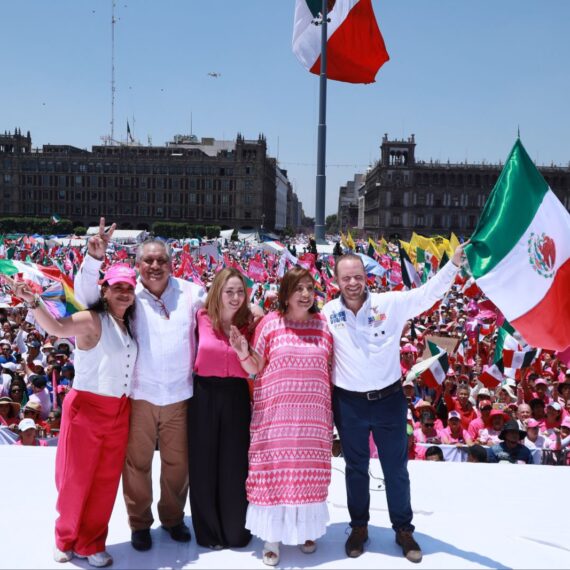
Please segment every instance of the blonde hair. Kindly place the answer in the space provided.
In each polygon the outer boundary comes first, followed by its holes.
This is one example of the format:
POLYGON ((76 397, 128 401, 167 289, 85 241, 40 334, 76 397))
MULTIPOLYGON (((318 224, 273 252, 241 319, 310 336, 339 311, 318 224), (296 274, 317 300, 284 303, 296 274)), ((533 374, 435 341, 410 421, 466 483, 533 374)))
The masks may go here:
POLYGON ((242 304, 232 319, 232 324, 240 328, 250 323, 252 319, 252 314, 249 307, 249 301, 247 297, 247 288, 245 280, 241 272, 234 268, 223 268, 219 273, 217 273, 208 292, 204 307, 212 323, 213 329, 221 331, 221 317, 223 308, 221 299, 222 295, 222 291, 228 280, 234 277, 240 279, 244 289, 245 297, 242 304))

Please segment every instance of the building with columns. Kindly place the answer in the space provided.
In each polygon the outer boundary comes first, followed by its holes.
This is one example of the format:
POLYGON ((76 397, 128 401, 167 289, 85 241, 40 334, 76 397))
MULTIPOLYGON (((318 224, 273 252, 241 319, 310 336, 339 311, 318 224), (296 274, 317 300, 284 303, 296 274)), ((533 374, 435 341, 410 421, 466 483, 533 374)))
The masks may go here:
MULTIPOLYGON (((503 164, 471 163, 457 163, 416 160, 416 141, 413 133, 407 140, 390 139, 385 133, 380 149, 380 159, 366 175, 361 192, 364 198, 363 202, 364 232, 371 235, 395 236, 408 240, 414 231, 424 234, 448 234, 453 231, 459 236, 469 236, 474 230, 486 200, 502 170, 503 164)), ((537 167, 566 208, 570 210, 570 168, 552 165, 537 167)))

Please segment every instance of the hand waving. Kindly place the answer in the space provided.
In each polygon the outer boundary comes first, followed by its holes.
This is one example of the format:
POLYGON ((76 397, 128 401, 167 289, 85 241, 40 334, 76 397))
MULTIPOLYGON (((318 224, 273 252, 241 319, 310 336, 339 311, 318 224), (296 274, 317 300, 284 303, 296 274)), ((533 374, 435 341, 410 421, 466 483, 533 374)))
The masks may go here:
POLYGON ((105 231, 105 218, 101 216, 99 226, 99 232, 88 239, 88 254, 92 257, 98 260, 103 260, 105 256, 108 245, 111 240, 116 227, 115 222, 111 225, 108 231, 105 231))
POLYGON ((458 267, 462 265, 465 259, 464 249, 466 245, 470 244, 470 240, 468 240, 458 246, 455 251, 452 257, 451 261, 452 261, 454 265, 458 266, 458 267))
POLYGON ((230 334, 229 338, 230 344, 237 354, 240 359, 246 357, 249 352, 249 344, 247 340, 240 332, 236 327, 232 325, 230 329, 230 334))
POLYGON ((34 293, 31 289, 27 283, 20 281, 16 281, 10 277, 6 275, 2 275, 2 277, 6 282, 12 291, 14 296, 26 302, 32 302, 34 299, 34 293))

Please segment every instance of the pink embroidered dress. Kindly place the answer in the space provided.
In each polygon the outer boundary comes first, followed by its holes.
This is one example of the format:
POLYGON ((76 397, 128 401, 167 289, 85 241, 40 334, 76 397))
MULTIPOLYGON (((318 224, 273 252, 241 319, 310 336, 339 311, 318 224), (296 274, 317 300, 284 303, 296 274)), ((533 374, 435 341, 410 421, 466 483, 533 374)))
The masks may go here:
POLYGON ((329 367, 332 355, 332 338, 328 330, 325 318, 317 313, 305 321, 292 321, 275 312, 265 316, 257 327, 253 345, 254 350, 265 358, 266 365, 254 380, 253 411, 250 429, 249 470, 246 486, 249 504, 246 525, 253 533, 266 541, 287 544, 302 544, 307 540, 314 540, 325 533, 329 515, 326 503, 331 475, 332 418, 330 371, 329 367))

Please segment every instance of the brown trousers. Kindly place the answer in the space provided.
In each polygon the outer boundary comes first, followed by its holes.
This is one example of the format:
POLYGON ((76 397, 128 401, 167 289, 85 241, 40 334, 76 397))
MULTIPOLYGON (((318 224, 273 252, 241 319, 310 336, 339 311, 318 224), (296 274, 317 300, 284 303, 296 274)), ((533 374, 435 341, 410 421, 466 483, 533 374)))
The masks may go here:
POLYGON ((187 400, 170 405, 158 406, 143 400, 131 400, 132 405, 127 453, 123 473, 123 492, 131 530, 136 531, 150 528, 154 521, 151 508, 153 500, 152 477, 152 464, 157 441, 161 460, 160 497, 157 507, 160 522, 168 528, 183 522, 188 490, 187 400))

